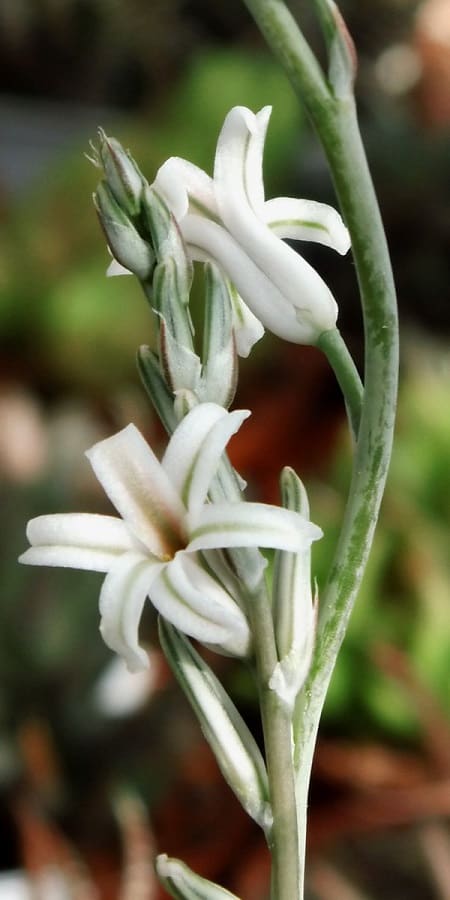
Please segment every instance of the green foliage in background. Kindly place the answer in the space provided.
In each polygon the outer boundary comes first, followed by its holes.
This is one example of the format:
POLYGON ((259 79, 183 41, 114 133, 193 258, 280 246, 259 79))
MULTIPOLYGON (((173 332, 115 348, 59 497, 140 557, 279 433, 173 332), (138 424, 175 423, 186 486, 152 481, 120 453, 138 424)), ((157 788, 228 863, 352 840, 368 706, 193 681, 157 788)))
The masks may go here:
MULTIPOLYGON (((417 343, 417 338, 408 354, 408 374, 401 387, 397 430, 387 491, 378 532, 362 590, 351 619, 349 629, 337 665, 327 700, 324 723, 332 726, 344 719, 355 733, 374 729, 396 738, 418 738, 420 727, 414 691, 384 673, 377 661, 380 649, 387 646, 403 651, 411 673, 436 700, 445 713, 450 713, 450 641, 448 600, 450 579, 448 544, 450 485, 448 477, 448 449, 450 445, 450 420, 448 416, 448 395, 450 388, 450 357, 437 349, 426 349, 425 339, 417 343)), ((317 503, 323 505, 325 539, 318 548, 318 564, 325 572, 340 516, 341 493, 338 487, 348 476, 345 452, 337 461, 335 480, 338 493, 325 498, 318 492, 317 503)))

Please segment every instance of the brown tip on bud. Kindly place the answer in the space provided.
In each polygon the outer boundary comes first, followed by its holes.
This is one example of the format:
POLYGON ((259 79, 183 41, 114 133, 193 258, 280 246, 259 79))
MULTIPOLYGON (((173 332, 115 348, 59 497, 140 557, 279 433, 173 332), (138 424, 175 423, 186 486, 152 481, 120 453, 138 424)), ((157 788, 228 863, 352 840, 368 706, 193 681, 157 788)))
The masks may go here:
POLYGON ((346 49, 348 58, 350 62, 354 80, 356 76, 358 67, 358 57, 356 47, 343 16, 337 4, 333 2, 332 5, 332 12, 335 22, 337 30, 346 49))

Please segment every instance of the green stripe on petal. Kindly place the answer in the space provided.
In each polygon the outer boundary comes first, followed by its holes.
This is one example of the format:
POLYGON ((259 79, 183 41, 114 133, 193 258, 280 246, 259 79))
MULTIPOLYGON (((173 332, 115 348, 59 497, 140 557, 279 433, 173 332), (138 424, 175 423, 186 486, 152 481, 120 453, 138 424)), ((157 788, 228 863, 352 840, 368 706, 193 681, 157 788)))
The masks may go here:
POLYGON ((214 403, 202 403, 193 407, 180 422, 170 440, 161 461, 162 467, 178 493, 184 500, 188 490, 187 486, 192 477, 192 468, 201 447, 213 425, 220 419, 227 415, 226 410, 214 403))
POLYGON ((262 547, 300 552, 308 548, 311 543, 322 536, 321 529, 296 512, 260 503, 217 503, 204 506, 198 514, 186 516, 189 539, 188 550, 198 550, 231 547, 262 547))
POLYGON ((249 412, 244 410, 229 413, 215 403, 201 403, 192 409, 181 422, 170 440, 162 461, 163 468, 179 492, 187 509, 199 509, 204 502, 211 482, 217 470, 221 457, 230 438, 237 431, 249 412))
POLYGON ((134 553, 127 553, 122 556, 111 569, 104 580, 100 594, 99 606, 101 615, 100 631, 105 642, 110 648, 123 657, 130 671, 135 672, 148 667, 148 658, 144 650, 140 647, 138 638, 139 624, 143 607, 153 581, 160 571, 162 564, 157 562, 150 562, 147 557, 134 553))
POLYGON ((214 645, 232 655, 243 656, 247 654, 250 643, 250 635, 248 625, 243 613, 217 581, 201 568, 197 562, 184 554, 180 554, 168 564, 152 586, 150 593, 152 603, 162 616, 173 624, 180 630, 203 643, 214 645))
POLYGON ((264 205, 263 218, 278 237, 299 240, 307 240, 317 242, 330 247, 342 255, 346 254, 350 247, 350 238, 349 233, 339 213, 329 205, 311 200, 280 197, 267 201, 264 205))
POLYGON ((120 555, 136 546, 136 543, 122 521, 116 517, 80 513, 44 515, 33 519, 27 525, 27 538, 32 546, 18 559, 23 564, 58 566, 106 572, 120 555))

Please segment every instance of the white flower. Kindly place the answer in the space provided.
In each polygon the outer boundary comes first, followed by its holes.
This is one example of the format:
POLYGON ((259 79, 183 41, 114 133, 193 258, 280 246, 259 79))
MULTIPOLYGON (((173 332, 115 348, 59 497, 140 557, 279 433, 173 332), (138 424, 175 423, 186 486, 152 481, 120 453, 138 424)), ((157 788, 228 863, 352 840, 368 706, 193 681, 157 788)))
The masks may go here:
POLYGON ((177 426, 160 463, 134 424, 94 446, 86 453, 95 474, 122 518, 91 514, 60 514, 37 517, 28 523, 27 534, 31 547, 19 558, 22 563, 90 569, 107 573, 100 592, 101 631, 105 642, 125 659, 130 670, 135 671, 148 666, 147 655, 139 645, 138 627, 146 596, 164 617, 185 633, 232 654, 244 655, 249 651, 250 635, 246 617, 236 602, 203 563, 197 551, 231 547, 268 547, 299 551, 321 536, 321 530, 296 512, 258 503, 235 502, 207 503, 207 494, 226 444, 248 415, 248 410, 229 412, 214 403, 203 403, 193 408, 177 426))
MULTIPOLYGON (((280 337, 299 343, 315 343, 322 333, 336 327, 337 305, 329 289, 316 271, 280 238, 317 241, 345 254, 350 246, 349 234, 340 216, 333 208, 318 202, 280 197, 265 202, 262 169, 263 146, 271 108, 265 107, 255 115, 245 107, 234 107, 226 117, 217 145, 213 180, 202 170, 185 160, 174 157, 166 161, 157 173, 153 188, 165 200, 179 224, 192 260, 215 261, 231 281, 242 299, 259 322, 253 322, 253 342, 261 336, 261 323, 280 337)), ((242 356, 249 350, 248 321, 246 327, 246 346, 239 348, 242 356)))

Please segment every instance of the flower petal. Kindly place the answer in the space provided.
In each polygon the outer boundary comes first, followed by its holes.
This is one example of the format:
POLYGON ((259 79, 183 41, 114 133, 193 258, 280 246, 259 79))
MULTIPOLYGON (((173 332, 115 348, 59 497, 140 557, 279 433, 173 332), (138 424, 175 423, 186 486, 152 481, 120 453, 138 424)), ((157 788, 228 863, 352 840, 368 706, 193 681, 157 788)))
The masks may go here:
MULTIPOLYGON (((232 109, 226 117, 218 140, 214 168, 214 183, 218 185, 226 171, 233 183, 233 190, 243 197, 257 215, 262 215, 264 200, 264 190, 262 166, 265 137, 272 109, 269 105, 255 114, 246 107, 237 106, 232 109)), ((222 213, 220 201, 218 197, 218 206, 222 213)))
POLYGON ((351 245, 349 233, 339 213, 332 207, 326 204, 310 200, 281 197, 267 201, 264 205, 263 217, 275 235, 281 238, 314 241, 330 247, 342 255, 347 253, 351 245))
POLYGON ((200 610, 204 602, 205 611, 211 619, 219 624, 228 625, 235 630, 241 630, 249 642, 249 631, 246 618, 241 609, 232 596, 224 587, 217 578, 208 571, 199 560, 197 554, 182 552, 169 564, 172 575, 177 566, 180 566, 189 579, 190 583, 195 590, 199 592, 198 602, 201 606, 196 607, 200 610))
POLYGON ((241 611, 220 586, 205 571, 204 576, 194 575, 192 561, 186 565, 186 556, 178 554, 165 568, 153 583, 150 592, 150 599, 160 614, 182 632, 204 643, 223 647, 227 653, 242 656, 246 654, 249 646, 250 637, 247 623, 241 611))
POLYGON ((266 106, 256 113, 250 131, 245 161, 245 182, 247 198, 256 215, 261 216, 263 213, 265 194, 264 190, 263 171, 263 156, 266 134, 272 110, 272 106, 266 106))
POLYGON ((204 502, 212 479, 217 469, 220 459, 229 440, 250 413, 245 410, 229 412, 214 403, 200 403, 188 413, 178 426, 170 440, 162 461, 162 466, 181 497, 187 509, 192 511, 200 508, 204 502))
POLYGON ((134 542, 124 523, 116 517, 91 514, 57 514, 41 516, 30 520, 27 527, 27 538, 32 546, 19 557, 19 562, 34 565, 43 565, 67 567, 106 572, 120 555, 133 548, 134 542))
POLYGON ((211 178, 201 169, 188 161, 178 157, 170 157, 159 169, 152 187, 164 199, 176 220, 180 223, 191 207, 202 214, 217 219, 219 215, 211 178))
POLYGON ((180 498, 153 452, 137 428, 131 424, 117 434, 93 446, 86 454, 98 479, 112 502, 134 534, 152 553, 161 558, 173 555, 183 544, 182 524, 184 511, 180 498))
POLYGON ((296 512, 261 503, 216 503, 204 506, 199 513, 187 516, 187 523, 190 540, 187 549, 192 550, 232 547, 262 547, 300 552, 322 536, 321 529, 296 512))
MULTIPOLYGON (((274 285, 291 307, 298 327, 293 329, 291 323, 282 322, 283 334, 279 326, 274 328, 267 318, 259 313, 257 296, 247 295, 240 287, 231 271, 225 270, 235 283, 239 292, 255 314, 275 333, 292 341, 314 343, 323 331, 329 330, 335 326, 337 315, 337 307, 330 291, 315 270, 277 237, 255 213, 248 199, 245 180, 246 150, 254 124, 250 113, 238 107, 230 111, 226 118, 221 134, 215 162, 214 175, 215 192, 222 221, 234 239, 252 260, 254 264, 274 285)), ((275 304, 275 318, 285 319, 284 309, 275 304)), ((187 243, 195 243, 190 236, 186 236, 187 243)))
POLYGON ((233 326, 236 342, 236 347, 238 355, 243 358, 247 358, 252 348, 257 341, 261 339, 264 334, 264 327, 257 317, 256 317, 234 288, 231 291, 233 318, 233 326))
POLYGON ((100 631, 105 642, 110 648, 123 657, 130 671, 135 672, 148 667, 147 653, 139 646, 138 636, 139 624, 144 603, 152 583, 164 566, 164 564, 150 560, 142 554, 130 552, 121 557, 106 576, 101 589, 99 603, 101 616, 100 631))
MULTIPOLYGON (((298 322, 295 309, 290 301, 284 296, 268 274, 263 271, 229 232, 214 222, 195 215, 188 215, 182 222, 182 231, 190 255, 193 259, 210 260, 217 263, 232 282, 241 298, 263 325, 276 334, 289 340, 301 339, 304 329, 298 322)), ((297 258, 293 250, 282 244, 281 240, 269 233, 270 237, 280 246, 288 250, 297 258)), ((263 230, 269 232, 268 226, 262 225, 263 230)), ((300 264, 309 265, 299 257, 300 264)), ((297 279, 301 292, 301 282, 297 279)))

